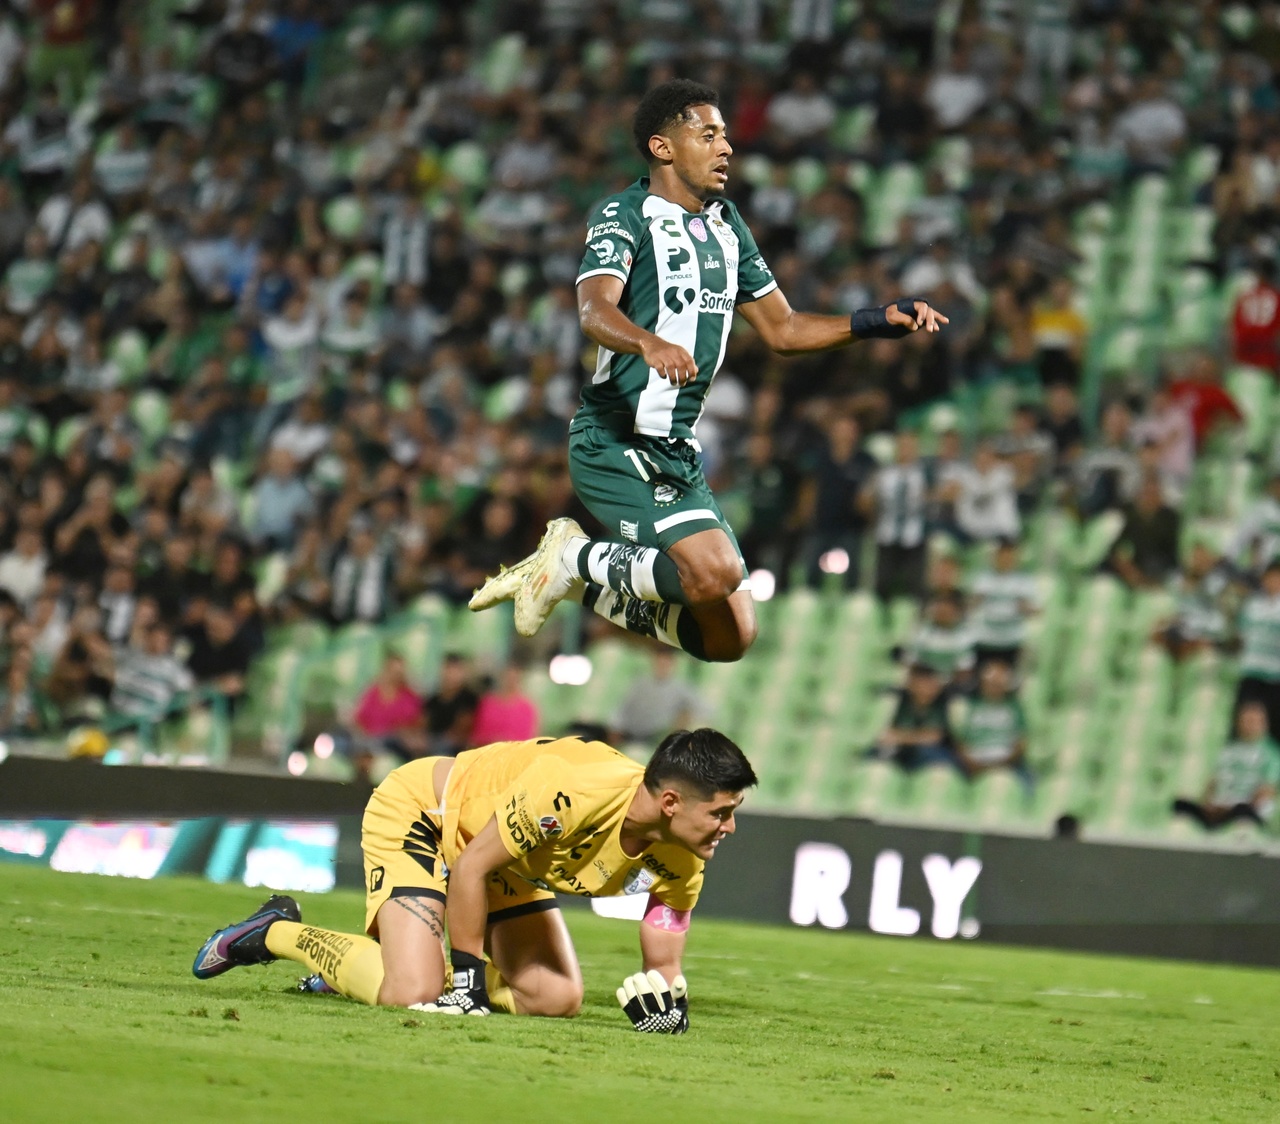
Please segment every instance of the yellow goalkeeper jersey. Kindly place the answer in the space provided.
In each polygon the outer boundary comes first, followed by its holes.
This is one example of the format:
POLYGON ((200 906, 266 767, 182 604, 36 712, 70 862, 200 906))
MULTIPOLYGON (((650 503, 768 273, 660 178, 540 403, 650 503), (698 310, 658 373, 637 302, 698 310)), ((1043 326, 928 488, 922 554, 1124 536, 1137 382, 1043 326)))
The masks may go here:
POLYGON ((560 892, 596 897, 650 892, 673 910, 689 910, 695 905, 703 882, 703 860, 682 848, 668 844, 649 844, 638 857, 624 854, 620 838, 625 816, 643 779, 643 767, 604 743, 565 738, 499 743, 459 754, 449 776, 443 801, 442 845, 446 863, 452 865, 463 848, 495 817, 504 843, 514 861, 504 869, 537 886, 560 892))

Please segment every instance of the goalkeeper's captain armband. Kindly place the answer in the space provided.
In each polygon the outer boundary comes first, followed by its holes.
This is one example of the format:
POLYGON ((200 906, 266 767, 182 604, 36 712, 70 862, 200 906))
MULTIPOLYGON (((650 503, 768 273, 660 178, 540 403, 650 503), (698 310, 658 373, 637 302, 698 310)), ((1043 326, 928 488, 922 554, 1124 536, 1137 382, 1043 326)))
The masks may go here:
MULTIPOLYGON (((908 335, 913 329, 903 325, 891 325, 886 318, 888 305, 876 308, 859 310, 852 313, 850 319, 852 335, 859 339, 874 339, 878 338, 897 339, 908 335)), ((915 319, 916 315, 915 305, 918 298, 907 297, 894 302, 898 312, 915 319)))

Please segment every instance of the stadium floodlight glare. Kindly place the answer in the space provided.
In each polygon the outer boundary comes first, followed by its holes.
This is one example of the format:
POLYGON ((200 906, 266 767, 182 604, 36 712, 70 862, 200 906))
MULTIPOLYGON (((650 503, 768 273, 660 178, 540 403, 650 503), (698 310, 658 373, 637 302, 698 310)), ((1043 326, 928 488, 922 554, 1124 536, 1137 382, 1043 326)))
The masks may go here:
POLYGON ((850 569, 850 556, 843 548, 833 548, 823 553, 819 559, 819 567, 824 574, 845 574, 850 569))
POLYGON ((295 751, 289 754, 286 764, 287 769, 292 776, 301 776, 306 772, 308 764, 307 755, 301 751, 295 751))
POLYGON ((593 671, 591 660, 585 655, 558 654, 551 659, 548 671, 550 679, 558 685, 582 686, 590 681, 593 671))
POLYGON ((313 753, 316 758, 322 760, 326 760, 332 757, 335 750, 335 741, 332 735, 328 733, 321 733, 315 739, 313 746, 313 753))
POLYGON ((755 601, 760 602, 766 602, 772 599, 775 594, 777 584, 775 576, 772 572, 766 569, 756 569, 749 574, 750 590, 755 601))

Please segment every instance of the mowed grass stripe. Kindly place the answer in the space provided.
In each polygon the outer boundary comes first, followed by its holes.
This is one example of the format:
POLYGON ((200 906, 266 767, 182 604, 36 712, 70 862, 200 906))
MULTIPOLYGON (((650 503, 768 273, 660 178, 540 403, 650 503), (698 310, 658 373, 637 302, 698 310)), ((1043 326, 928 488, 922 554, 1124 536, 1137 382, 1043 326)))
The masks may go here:
MULTIPOLYGON (((240 970, 203 984, 189 975, 194 950, 211 929, 252 910, 265 893, 183 879, 139 882, 0 865, 0 1120, 9 1121, 482 1121, 553 1118, 559 1122, 684 1120, 979 1121, 1097 1120, 1102 1113, 1142 1120, 1280 1121, 1280 973, 1262 971, 697 921, 689 943, 692 1031, 681 1039, 633 1034, 611 998, 618 980, 637 967, 634 926, 574 910, 568 915, 588 983, 583 1015, 569 1022, 508 1018, 445 1020, 288 991, 301 971, 287 964, 240 970)), ((350 930, 363 916, 359 895, 340 892, 301 899, 307 921, 350 930)))

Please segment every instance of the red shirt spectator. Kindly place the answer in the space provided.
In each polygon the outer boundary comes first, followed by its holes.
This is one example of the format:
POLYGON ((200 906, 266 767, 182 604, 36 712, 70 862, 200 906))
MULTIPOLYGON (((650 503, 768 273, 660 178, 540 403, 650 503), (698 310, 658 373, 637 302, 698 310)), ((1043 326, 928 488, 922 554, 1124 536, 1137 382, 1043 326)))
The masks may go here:
POLYGON ((1170 381, 1168 390, 1176 402, 1184 407, 1190 415, 1194 432, 1197 451, 1202 448, 1205 438, 1214 427, 1225 419, 1237 423, 1243 421, 1243 414, 1231 395, 1221 386, 1221 375, 1216 361, 1208 354, 1200 354, 1192 363, 1185 377, 1170 381))
POLYGON ((537 706, 522 692, 522 671, 518 666, 509 665, 503 670, 500 690, 486 693, 479 702, 472 731, 471 745, 482 746, 501 741, 521 741, 537 737, 539 717, 537 706))
POLYGON ((366 690, 360 699, 353 716, 355 724, 363 733, 372 737, 388 737, 420 724, 422 715, 423 699, 407 684, 403 658, 393 654, 387 656, 378 677, 366 690))
POLYGON ((1233 316, 1233 353, 1236 362, 1261 368, 1280 374, 1280 352, 1277 347, 1277 339, 1280 334, 1280 289, 1264 278, 1237 299, 1233 316))

